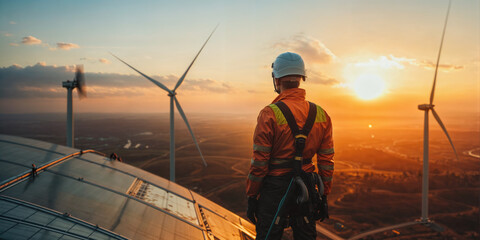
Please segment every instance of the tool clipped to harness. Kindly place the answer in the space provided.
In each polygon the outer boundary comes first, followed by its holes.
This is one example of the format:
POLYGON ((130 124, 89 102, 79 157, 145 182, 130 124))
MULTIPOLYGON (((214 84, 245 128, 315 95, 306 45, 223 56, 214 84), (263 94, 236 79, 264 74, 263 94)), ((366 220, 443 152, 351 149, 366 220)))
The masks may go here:
POLYGON ((300 176, 295 176, 294 179, 294 181, 299 189, 299 194, 296 199, 297 206, 298 205, 305 203, 309 200, 309 192, 304 182, 300 176))

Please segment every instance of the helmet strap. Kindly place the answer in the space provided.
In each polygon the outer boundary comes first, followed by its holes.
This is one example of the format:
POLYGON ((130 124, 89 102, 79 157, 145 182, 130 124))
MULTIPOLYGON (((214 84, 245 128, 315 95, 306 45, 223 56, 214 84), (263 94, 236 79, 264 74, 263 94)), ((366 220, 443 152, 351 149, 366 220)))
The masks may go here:
POLYGON ((272 73, 272 78, 273 82, 274 90, 276 93, 280 94, 280 90, 278 88, 276 84, 275 78, 273 72, 272 73))

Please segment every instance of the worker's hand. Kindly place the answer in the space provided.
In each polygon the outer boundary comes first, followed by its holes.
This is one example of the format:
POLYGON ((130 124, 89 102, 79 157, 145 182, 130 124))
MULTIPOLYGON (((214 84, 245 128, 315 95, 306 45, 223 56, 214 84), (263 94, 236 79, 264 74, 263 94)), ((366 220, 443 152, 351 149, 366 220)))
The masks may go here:
POLYGON ((258 201, 256 197, 248 197, 247 217, 253 224, 256 224, 256 216, 258 204, 258 201))
POLYGON ((320 220, 322 223, 325 219, 329 219, 328 208, 327 196, 326 195, 322 195, 322 197, 320 207, 320 220))

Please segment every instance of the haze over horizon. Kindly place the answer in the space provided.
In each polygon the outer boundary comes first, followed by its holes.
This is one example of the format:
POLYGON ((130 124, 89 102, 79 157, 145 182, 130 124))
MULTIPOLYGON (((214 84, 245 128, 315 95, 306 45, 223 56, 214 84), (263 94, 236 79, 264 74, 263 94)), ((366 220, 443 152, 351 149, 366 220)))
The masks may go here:
MULTIPOLYGON (((66 90, 61 87, 61 82, 73 78, 74 64, 84 64, 86 72, 88 98, 74 103, 75 112, 130 113, 167 112, 169 102, 166 93, 109 55, 109 50, 138 69, 171 88, 176 82, 216 24, 220 25, 188 74, 184 83, 178 90, 178 97, 186 113, 244 113, 253 115, 275 98, 271 81, 271 63, 280 52, 291 51, 301 54, 306 62, 309 78, 300 86, 307 90, 307 98, 325 108, 329 113, 347 119, 359 116, 414 116, 420 120, 422 113, 416 109, 418 104, 426 103, 431 89, 435 64, 448 1, 402 1, 390 2, 372 0, 327 2, 249 1, 239 3, 218 1, 190 1, 184 4, 165 1, 122 2, 104 1, 100 2, 86 1, 80 4, 75 2, 0 1, 0 49, 3 53, 0 62, 0 114, 21 113, 66 112, 66 90)), ((448 126, 450 119, 461 117, 480 118, 480 3, 476 1, 453 1, 440 63, 435 100, 437 110, 448 126)))

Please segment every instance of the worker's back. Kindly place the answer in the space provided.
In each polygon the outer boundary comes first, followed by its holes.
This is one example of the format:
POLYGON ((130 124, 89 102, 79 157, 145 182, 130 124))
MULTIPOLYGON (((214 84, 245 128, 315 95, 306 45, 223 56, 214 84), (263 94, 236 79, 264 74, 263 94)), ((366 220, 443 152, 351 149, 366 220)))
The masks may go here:
POLYGON ((247 217, 256 225, 257 239, 280 239, 282 235, 284 226, 292 226, 295 239, 316 239, 315 220, 328 218, 328 211, 326 197, 320 194, 329 194, 333 172, 333 145, 331 120, 327 113, 319 106, 305 100, 306 93, 304 89, 298 88, 301 80, 305 80, 305 71, 303 61, 298 54, 290 53, 285 53, 280 55, 272 65, 275 91, 279 93, 278 97, 269 105, 262 109, 258 117, 253 142, 253 152, 246 190, 248 198, 247 217), (299 189, 303 189, 303 200, 295 202, 286 197, 298 193, 299 189), (315 167, 312 160, 317 153, 318 176, 315 172, 315 167), (300 188, 291 191, 297 184, 300 188), (320 189, 324 189, 324 193, 320 193, 320 189), (296 183, 292 186, 294 179, 296 183))

